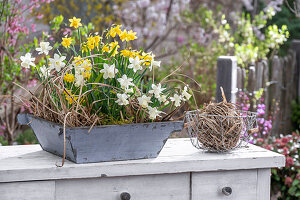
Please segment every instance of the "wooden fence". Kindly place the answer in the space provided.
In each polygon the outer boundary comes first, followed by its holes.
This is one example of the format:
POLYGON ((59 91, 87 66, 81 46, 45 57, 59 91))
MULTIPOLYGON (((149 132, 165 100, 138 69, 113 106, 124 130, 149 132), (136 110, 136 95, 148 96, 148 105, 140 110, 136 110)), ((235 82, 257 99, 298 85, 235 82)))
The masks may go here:
MULTIPOLYGON (((231 102, 236 102, 239 91, 247 91, 251 97, 252 96, 263 87, 264 89, 264 102, 266 106, 266 116, 274 116, 272 132, 273 135, 286 134, 290 133, 292 127, 291 124, 291 104, 293 100, 300 96, 299 90, 300 84, 299 80, 300 64, 300 41, 293 41, 291 47, 286 56, 282 57, 275 56, 269 60, 264 60, 250 66, 246 69, 238 67, 235 57, 227 56, 219 57, 217 69, 217 86, 216 95, 217 101, 221 101, 220 86, 223 87, 227 99, 231 100, 231 102), (248 71, 246 77, 246 70, 248 71)), ((253 110, 253 101, 250 106, 250 110, 253 110)))

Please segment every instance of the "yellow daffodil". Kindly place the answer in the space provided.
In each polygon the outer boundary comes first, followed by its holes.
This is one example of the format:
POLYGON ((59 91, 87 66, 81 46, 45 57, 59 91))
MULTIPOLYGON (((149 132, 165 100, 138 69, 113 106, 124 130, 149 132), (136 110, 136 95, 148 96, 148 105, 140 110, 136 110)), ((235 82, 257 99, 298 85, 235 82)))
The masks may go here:
POLYGON ((121 40, 122 40, 123 43, 126 39, 127 42, 127 37, 128 35, 126 29, 123 30, 125 31, 122 31, 120 35, 119 35, 121 40))
POLYGON ((121 51, 121 55, 125 57, 129 56, 133 53, 129 50, 125 49, 121 51))
POLYGON ((95 47, 96 45, 98 48, 99 43, 102 38, 102 37, 99 36, 99 35, 95 35, 97 36, 94 36, 95 47))
POLYGON ((127 40, 126 41, 134 40, 137 39, 136 32, 133 32, 131 29, 129 32, 128 30, 127 36, 127 40))
POLYGON ((147 62, 144 62, 145 65, 150 65, 153 58, 154 57, 153 54, 151 56, 151 52, 149 53, 142 52, 141 60, 142 59, 147 62))
POLYGON ((72 83, 74 80, 74 75, 67 73, 64 75, 64 80, 67 82, 72 83))
POLYGON ((89 79, 91 75, 91 72, 90 71, 86 71, 84 74, 84 78, 87 79, 89 79))
POLYGON ((104 46, 103 45, 102 51, 105 52, 109 52, 109 48, 107 44, 104 46))
POLYGON ((79 98, 74 96, 74 94, 73 96, 70 90, 67 90, 67 92, 64 91, 64 93, 66 97, 65 96, 66 100, 70 103, 69 104, 75 103, 74 102, 79 98))
POLYGON ((118 50, 117 52, 118 48, 120 48, 119 44, 118 46, 118 41, 114 41, 116 42, 112 42, 108 45, 110 46, 110 51, 111 51, 115 50, 114 51, 112 54, 112 56, 116 56, 114 55, 118 54, 118 50))
POLYGON ((87 46, 90 51, 94 49, 95 45, 94 47, 94 42, 90 41, 87 41, 87 46))
POLYGON ((73 64, 74 62, 76 66, 77 64, 77 66, 83 63, 83 60, 79 61, 81 59, 82 59, 80 55, 76 57, 74 57, 74 59, 73 64))
POLYGON ((70 25, 70 27, 74 27, 76 29, 81 26, 82 26, 81 21, 81 19, 79 18, 74 17, 71 19, 69 19, 69 22, 71 22, 70 25))
POLYGON ((71 44, 72 42, 72 38, 64 37, 66 38, 62 38, 62 42, 61 43, 64 47, 68 48, 71 44))
POLYGON ((109 30, 109 34, 112 35, 110 36, 114 38, 116 35, 116 34, 120 35, 122 31, 121 31, 120 27, 123 25, 118 25, 115 27, 111 27, 110 32, 109 30))
POLYGON ((85 44, 83 45, 82 46, 82 52, 84 52, 88 53, 88 49, 86 44, 85 44))

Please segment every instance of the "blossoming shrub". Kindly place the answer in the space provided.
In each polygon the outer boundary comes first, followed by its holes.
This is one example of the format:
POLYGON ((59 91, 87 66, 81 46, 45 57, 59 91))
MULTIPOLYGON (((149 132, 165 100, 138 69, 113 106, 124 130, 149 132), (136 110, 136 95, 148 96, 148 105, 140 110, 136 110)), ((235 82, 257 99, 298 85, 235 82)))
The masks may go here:
POLYGON ((187 101, 191 96, 186 85, 183 90, 177 89, 167 88, 165 79, 158 83, 155 82, 155 71, 160 65, 160 61, 156 61, 153 53, 140 50, 135 50, 131 48, 130 41, 137 39, 136 33, 131 30, 122 29, 122 25, 114 25, 100 35, 96 33, 90 34, 85 38, 81 37, 79 26, 82 26, 81 19, 75 17, 69 19, 70 25, 78 35, 74 37, 66 35, 62 39, 61 44, 63 47, 64 52, 57 51, 52 58, 47 55, 52 48, 48 42, 41 42, 40 47, 36 49, 37 52, 46 56, 46 65, 40 66, 34 64, 35 58, 29 53, 21 57, 21 66, 25 68, 33 67, 36 71, 41 82, 41 92, 32 95, 32 99, 29 102, 29 110, 35 115, 45 119, 59 123, 65 123, 71 127, 82 126, 90 126, 98 124, 108 124, 131 123, 158 121, 169 120, 176 111, 180 107, 182 102, 187 101), (150 76, 146 75, 146 71, 151 71, 150 76))
MULTIPOLYGON (((19 95, 19 88, 12 82, 16 82, 29 88, 35 86, 36 80, 32 75, 32 71, 25 69, 21 69, 16 58, 18 57, 29 49, 35 46, 34 42, 28 42, 28 40, 36 30, 36 25, 34 22, 35 18, 30 16, 34 8, 41 6, 41 5, 50 3, 53 0, 44 0, 40 1, 32 0, 28 1, 14 0, 2 0, 0 3, 0 67, 0 143, 12 144, 16 138, 19 127, 18 123, 16 121, 16 116, 23 108, 21 105, 17 104, 18 99, 14 98, 15 95, 19 95)), ((34 38, 35 43, 38 40, 34 38)))
POLYGON ((280 138, 273 137, 269 137, 265 139, 261 138, 254 139, 255 144, 263 147, 267 149, 281 154, 285 156, 286 160, 286 167, 279 169, 272 169, 272 189, 273 193, 280 191, 280 195, 278 199, 283 200, 295 200, 300 198, 300 162, 299 158, 300 154, 300 150, 299 146, 300 142, 300 136, 299 132, 293 132, 292 135, 287 135, 285 136, 281 135, 280 138))

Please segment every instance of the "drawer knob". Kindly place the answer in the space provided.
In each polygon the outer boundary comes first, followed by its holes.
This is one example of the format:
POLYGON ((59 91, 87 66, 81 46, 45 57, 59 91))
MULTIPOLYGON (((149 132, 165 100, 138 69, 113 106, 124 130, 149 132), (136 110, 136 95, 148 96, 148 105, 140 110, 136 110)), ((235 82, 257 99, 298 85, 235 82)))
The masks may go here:
POLYGON ((232 188, 230 187, 223 187, 222 189, 222 193, 227 196, 231 195, 232 193, 232 188))
POLYGON ((131 195, 130 194, 126 192, 122 192, 120 195, 120 199, 123 200, 130 200, 131 199, 131 195))

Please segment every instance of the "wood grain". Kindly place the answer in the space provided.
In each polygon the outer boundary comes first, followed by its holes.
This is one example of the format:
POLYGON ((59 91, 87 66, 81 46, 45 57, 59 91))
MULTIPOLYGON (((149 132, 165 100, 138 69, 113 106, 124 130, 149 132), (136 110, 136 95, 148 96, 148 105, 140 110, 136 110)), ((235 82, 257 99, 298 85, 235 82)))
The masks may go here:
POLYGON ((83 179, 69 180, 59 180, 56 184, 56 200, 81 200, 85 199, 92 200, 120 200, 120 194, 123 192, 128 192, 131 196, 132 200, 189 200, 189 173, 183 173, 185 174, 159 175, 139 176, 104 178, 83 179))
POLYGON ((4 183, 0 183, 0 199, 3 200, 55 200, 55 182, 53 181, 34 181, 32 182, 22 182, 4 183))
POLYGON ((104 176, 111 177, 122 176, 158 174, 174 173, 197 172, 227 170, 251 169, 264 168, 280 167, 284 166, 285 162, 284 156, 253 145, 249 144, 249 148, 241 148, 225 154, 208 153, 194 148, 189 138, 183 139, 169 139, 157 158, 153 159, 145 159, 126 161, 121 161, 85 164, 75 164, 67 160, 63 168, 57 168, 55 164, 61 161, 60 157, 54 155, 44 151, 37 145, 12 146, 6 147, 0 147, 0 182, 26 181, 39 180, 72 179, 75 178, 94 178, 104 176))
MULTIPOLYGON (((256 200, 257 184, 257 170, 237 170, 235 171, 220 171, 216 172, 194 173, 192 175, 192 200, 221 200, 225 199, 232 200, 256 200), (232 190, 232 194, 226 197, 222 192, 222 187, 230 187, 232 190)), ((262 200, 267 200, 265 199, 259 199, 262 200)))

